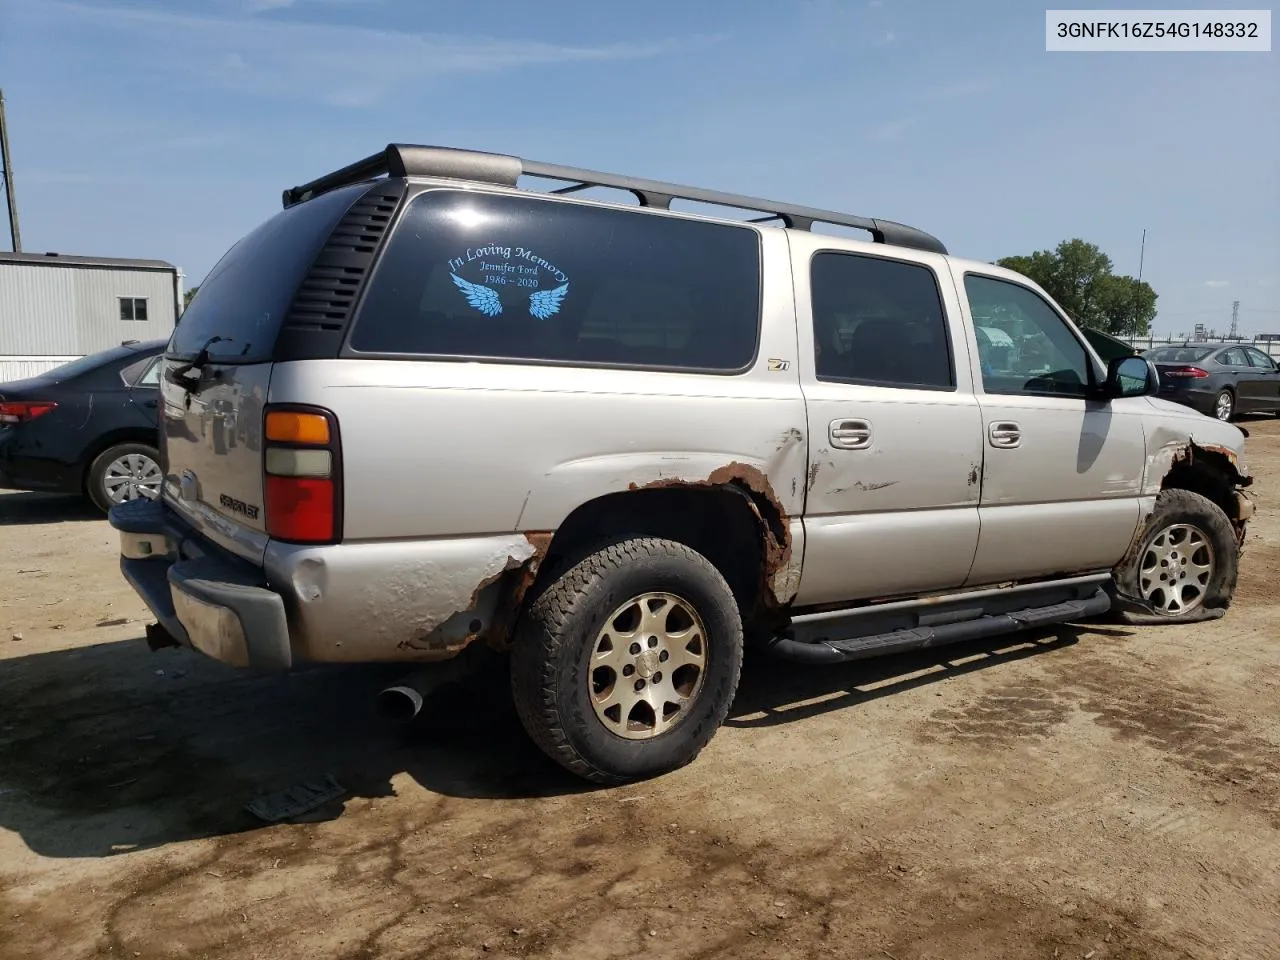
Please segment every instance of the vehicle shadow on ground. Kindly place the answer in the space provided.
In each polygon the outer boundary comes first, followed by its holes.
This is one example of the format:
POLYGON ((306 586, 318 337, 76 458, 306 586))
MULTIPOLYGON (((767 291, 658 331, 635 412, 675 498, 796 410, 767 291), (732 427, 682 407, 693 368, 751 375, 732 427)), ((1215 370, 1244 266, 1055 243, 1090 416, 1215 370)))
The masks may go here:
POLYGON ((0 827, 18 833, 33 852, 50 857, 101 857, 188 840, 241 833, 265 826, 244 807, 253 798, 332 776, 345 788, 344 797, 311 813, 310 820, 336 819, 349 799, 393 796, 404 774, 436 793, 461 798, 523 798, 573 793, 589 787, 545 759, 524 736, 502 677, 492 669, 431 699, 422 725, 405 729, 389 726, 374 710, 376 692, 406 675, 403 667, 310 668, 283 675, 248 675, 184 650, 170 649, 152 653, 141 638, 0 660, 0 827))
MULTIPOLYGON (((316 668, 275 676, 245 675, 182 649, 151 653, 142 640, 130 640, 0 660, 0 827, 18 833, 33 852, 47 857, 102 857, 194 839, 239 834, 266 826, 244 807, 255 797, 333 776, 345 794, 302 818, 312 822, 338 819, 350 799, 394 796, 406 776, 436 794, 455 798, 511 800, 586 792, 594 789, 544 758, 523 733, 509 695, 504 663, 432 697, 421 723, 410 729, 390 728, 373 709, 376 692, 403 677, 404 667, 316 668)), ((1065 628, 1021 638, 971 643, 942 650, 822 669, 750 657, 728 725, 746 727, 797 720, 821 711, 844 708, 950 676, 1056 650, 1075 642, 1075 630, 1065 628), (921 671, 947 662, 954 665, 922 675, 921 671)))
POLYGON ((814 666, 757 656, 746 661, 737 695, 725 726, 740 728, 766 727, 796 721, 952 679, 972 672, 996 668, 1003 664, 1060 651, 1078 643, 1081 634, 1123 638, 1131 635, 1130 631, 1091 624, 1087 626, 1064 625, 902 654, 824 666, 814 666))
POLYGON ((3 493, 0 497, 0 526, 8 525, 47 524, 75 521, 102 521, 105 516, 85 498, 67 495, 32 493, 3 493))

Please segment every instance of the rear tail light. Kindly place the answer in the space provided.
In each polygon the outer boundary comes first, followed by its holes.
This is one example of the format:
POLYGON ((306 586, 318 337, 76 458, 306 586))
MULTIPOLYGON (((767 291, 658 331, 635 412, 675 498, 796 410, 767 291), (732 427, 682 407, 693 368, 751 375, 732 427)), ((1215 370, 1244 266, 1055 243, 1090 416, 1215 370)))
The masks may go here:
POLYGON ((55 409, 57 404, 50 401, 6 401, 0 403, 0 423, 13 424, 27 422, 35 419, 55 409))
POLYGON ((268 407, 264 423, 265 520, 267 533, 274 539, 297 543, 333 543, 341 539, 341 511, 340 456, 336 418, 329 411, 307 407, 268 407))
POLYGON ((1163 368, 1158 371, 1161 378, 1184 379, 1197 379, 1206 378, 1209 376, 1208 372, 1200 368, 1192 366, 1182 366, 1184 367, 1163 368))

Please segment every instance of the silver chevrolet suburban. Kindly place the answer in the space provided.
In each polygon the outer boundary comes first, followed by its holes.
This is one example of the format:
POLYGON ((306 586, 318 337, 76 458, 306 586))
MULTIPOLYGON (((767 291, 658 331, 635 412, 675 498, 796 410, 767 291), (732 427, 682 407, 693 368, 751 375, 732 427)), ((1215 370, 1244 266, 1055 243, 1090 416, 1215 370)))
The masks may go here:
MULTIPOLYGON (((954 258, 934 236, 898 223, 473 151, 393 144, 375 155, 284 193, 284 209, 236 244, 211 271, 176 329, 162 363, 162 494, 112 509, 124 575, 153 611, 152 646, 185 645, 234 666, 281 671, 302 663, 403 661, 424 678, 483 652, 509 651, 512 692, 527 733, 556 761, 593 782, 616 783, 666 772, 691 761, 720 726, 735 694, 744 648, 822 665, 1113 613, 1134 622, 1182 622, 1220 616, 1231 601, 1250 503, 1241 429, 1157 399, 1158 373, 1137 355, 1102 362, 1064 312, 1027 278, 987 263, 954 258)), ((424 682, 410 678, 385 693, 390 708, 412 716, 424 682)))

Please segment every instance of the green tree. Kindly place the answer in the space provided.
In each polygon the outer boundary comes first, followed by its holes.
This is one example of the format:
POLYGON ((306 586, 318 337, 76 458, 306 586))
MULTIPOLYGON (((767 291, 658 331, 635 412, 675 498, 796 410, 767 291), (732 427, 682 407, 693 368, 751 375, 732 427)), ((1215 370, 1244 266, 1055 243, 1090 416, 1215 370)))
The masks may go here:
POLYGON ((1077 238, 1060 242, 1054 250, 1037 251, 1029 255, 1009 256, 996 261, 999 265, 1023 274, 1041 286, 1078 324, 1112 334, 1139 335, 1146 333, 1155 314, 1155 291, 1147 284, 1130 277, 1112 273, 1112 261, 1098 246, 1077 238))
POLYGON ((1097 328, 1111 335, 1146 336, 1155 317, 1157 294, 1149 284, 1129 276, 1111 275, 1102 279, 1098 293, 1098 301, 1101 323, 1097 328))
POLYGON ((192 299, 196 294, 199 288, 199 284, 190 288, 184 293, 184 310, 190 303, 192 299))

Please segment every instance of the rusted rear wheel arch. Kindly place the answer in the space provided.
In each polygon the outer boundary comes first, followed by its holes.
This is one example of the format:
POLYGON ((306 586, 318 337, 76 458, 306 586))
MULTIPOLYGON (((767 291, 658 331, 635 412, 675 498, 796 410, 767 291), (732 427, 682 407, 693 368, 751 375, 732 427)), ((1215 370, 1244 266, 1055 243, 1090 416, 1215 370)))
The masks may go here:
POLYGON ((559 574, 606 543, 632 537, 656 537, 682 543, 706 557, 728 581, 745 619, 758 615, 761 607, 773 607, 770 577, 790 553, 785 518, 779 514, 772 517, 768 498, 755 497, 750 489, 731 480, 720 484, 677 484, 647 487, 605 495, 576 508, 553 534, 533 586, 522 599, 526 605, 559 574))

